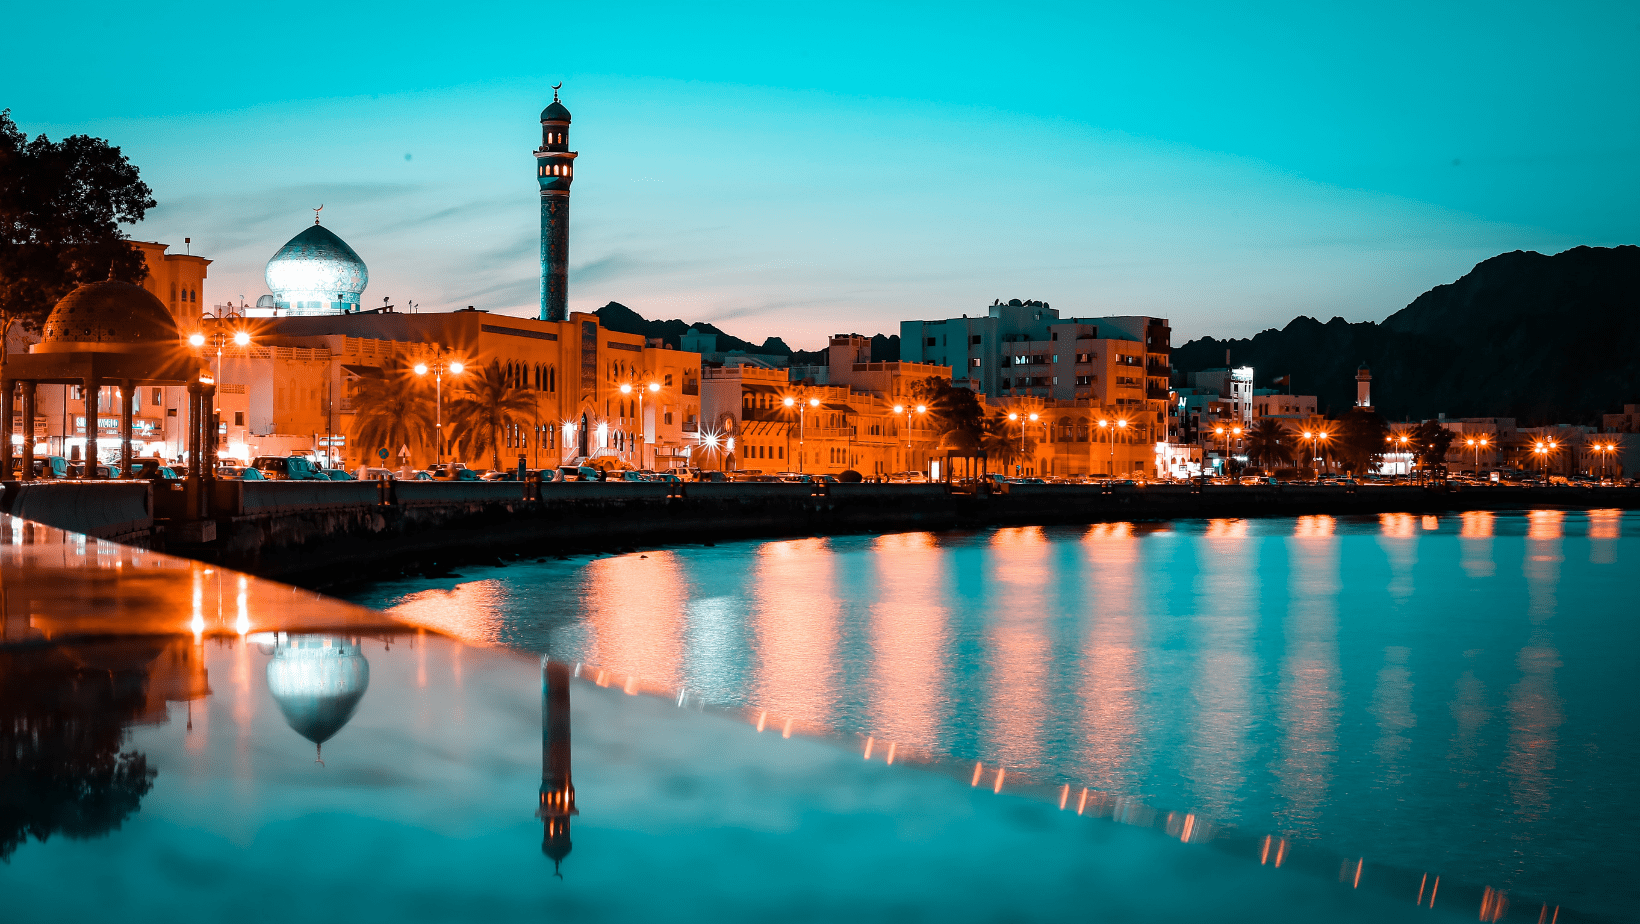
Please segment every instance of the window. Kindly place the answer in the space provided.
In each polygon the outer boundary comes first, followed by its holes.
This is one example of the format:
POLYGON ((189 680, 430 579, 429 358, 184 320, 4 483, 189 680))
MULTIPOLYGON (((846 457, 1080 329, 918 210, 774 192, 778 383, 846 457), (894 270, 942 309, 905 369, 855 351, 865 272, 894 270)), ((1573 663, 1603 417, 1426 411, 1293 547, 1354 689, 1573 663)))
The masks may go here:
POLYGON ((156 388, 158 387, 152 389, 152 399, 151 404, 157 406, 163 403, 164 400, 162 388, 156 388))
POLYGON ((975 368, 979 368, 981 364, 981 359, 977 357, 970 360, 971 367, 975 368))
POLYGON ((780 459, 784 459, 784 452, 783 447, 777 447, 777 457, 780 459))
POLYGON ((234 426, 244 426, 244 411, 234 411, 234 426))
POLYGON ((671 373, 667 373, 664 377, 664 383, 663 383, 665 387, 671 387, 673 383, 673 377, 671 373))
POLYGON ((927 337, 925 346, 934 346, 937 342, 937 338, 933 337, 927 337))
POLYGON ((673 413, 669 411, 664 413, 664 422, 667 426, 673 424, 673 413))
POLYGON ((1089 386, 1092 384, 1095 377, 1091 375, 1081 375, 1075 377, 1075 386, 1089 386))
POLYGON ((1051 335, 1051 340, 1056 341, 1060 338, 1058 332, 1053 332, 1051 335))
POLYGON ((972 335, 970 338, 970 343, 973 345, 978 345, 982 344, 982 335, 972 335))

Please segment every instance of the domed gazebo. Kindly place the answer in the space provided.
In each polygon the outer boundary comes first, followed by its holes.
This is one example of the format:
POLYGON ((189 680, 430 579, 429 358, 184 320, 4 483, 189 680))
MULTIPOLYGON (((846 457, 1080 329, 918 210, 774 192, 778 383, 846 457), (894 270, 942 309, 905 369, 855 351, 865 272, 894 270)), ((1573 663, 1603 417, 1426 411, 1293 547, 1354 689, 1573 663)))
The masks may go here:
MULTIPOLYGON (((134 389, 147 385, 187 386, 190 396, 188 416, 189 474, 196 479, 201 476, 201 447, 206 444, 204 410, 212 406, 214 384, 201 357, 190 348, 165 305, 141 286, 112 280, 81 285, 58 302, 44 324, 42 341, 30 348, 30 353, 8 355, 0 388, 0 432, 11 434, 17 408, 13 397, 21 384, 23 434, 21 480, 34 479, 33 435, 37 388, 41 383, 81 386, 85 401, 87 477, 97 478, 99 402, 99 387, 117 385, 121 399, 119 426, 122 473, 130 469, 134 389)), ((0 477, 11 478, 13 452, 10 438, 0 440, 0 477)))
POLYGON ((975 459, 981 463, 982 472, 987 455, 979 439, 969 431, 957 429, 950 431, 943 435, 936 449, 936 453, 944 456, 945 460, 943 480, 949 483, 952 479, 952 459, 957 458, 967 459, 966 475, 970 479, 976 477, 975 459))

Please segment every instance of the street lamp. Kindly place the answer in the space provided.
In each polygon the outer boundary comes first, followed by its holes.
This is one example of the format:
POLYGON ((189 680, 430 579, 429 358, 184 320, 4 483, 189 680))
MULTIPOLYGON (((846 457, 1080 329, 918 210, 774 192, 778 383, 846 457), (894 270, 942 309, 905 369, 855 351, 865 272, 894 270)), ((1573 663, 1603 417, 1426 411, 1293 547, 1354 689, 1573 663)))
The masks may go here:
MULTIPOLYGON (((208 342, 215 349, 215 361, 211 376, 214 382, 222 379, 223 348, 229 342, 242 349, 250 345, 252 339, 248 331, 240 329, 230 334, 222 328, 220 319, 206 315, 212 322, 210 334, 198 330, 188 336, 187 342, 196 349, 204 348, 208 342)), ((207 477, 215 477, 216 451, 221 438, 219 423, 220 410, 216 405, 216 391, 212 387, 209 412, 211 416, 209 423, 211 432, 208 440, 203 441, 202 468, 207 477)))
MULTIPOLYGON (((893 412, 897 415, 904 412, 907 419, 907 454, 905 462, 909 470, 912 456, 912 430, 913 413, 920 415, 927 413, 927 407, 923 403, 912 406, 897 404, 893 406, 893 412)), ((1037 415, 1031 414, 1032 420, 1037 415)), ((1022 444, 1023 442, 1023 429, 1022 431, 1022 444)))
POLYGON ((465 370, 465 366, 462 362, 455 360, 446 361, 441 349, 431 364, 424 362, 416 364, 413 368, 417 376, 424 376, 431 371, 435 378, 435 395, 437 443, 437 461, 443 462, 445 447, 445 436, 442 423, 442 376, 447 372, 452 375, 461 375, 465 370))
MULTIPOLYGON (((811 407, 818 408, 820 402, 818 398, 811 397, 805 400, 795 398, 787 395, 782 401, 786 408, 798 407, 800 427, 799 432, 799 443, 798 472, 803 473, 805 446, 804 430, 806 410, 811 407)), ((788 450, 788 458, 790 454, 788 450)))
POLYGON ((650 382, 647 386, 635 387, 629 382, 620 384, 619 389, 623 395, 637 394, 637 420, 640 433, 638 451, 638 468, 643 469, 644 465, 643 452, 642 448, 647 434, 644 425, 644 420, 642 412, 643 397, 646 390, 652 395, 658 393, 661 386, 655 382, 650 382))
POLYGON ((1127 419, 1118 419, 1113 423, 1105 419, 1100 419, 1097 423, 1100 430, 1110 429, 1107 438, 1110 445, 1110 473, 1113 477, 1115 473, 1114 464, 1114 441, 1117 429, 1125 430, 1128 425, 1127 419))
POLYGON ((1602 482, 1606 479, 1607 467, 1607 457, 1617 449, 1617 444, 1613 442, 1602 444, 1597 442, 1593 446, 1593 450, 1600 455, 1601 461, 1601 478, 1602 482))
POLYGON ((1489 440, 1486 436, 1480 437, 1471 437, 1466 439, 1466 445, 1472 448, 1475 454, 1474 459, 1475 474, 1478 478, 1480 471, 1478 461, 1479 452, 1488 445, 1489 440))

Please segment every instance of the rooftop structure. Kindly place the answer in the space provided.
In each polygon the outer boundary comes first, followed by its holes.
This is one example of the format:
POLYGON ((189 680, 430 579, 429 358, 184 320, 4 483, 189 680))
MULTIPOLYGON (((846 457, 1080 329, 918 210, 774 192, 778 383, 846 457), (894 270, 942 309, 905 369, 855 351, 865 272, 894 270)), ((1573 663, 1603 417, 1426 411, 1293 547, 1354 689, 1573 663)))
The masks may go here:
POLYGON ((316 215, 314 224, 296 235, 281 248, 267 264, 266 281, 272 293, 273 306, 281 315, 313 315, 336 314, 357 311, 368 280, 368 271, 364 262, 345 241, 320 224, 316 215))

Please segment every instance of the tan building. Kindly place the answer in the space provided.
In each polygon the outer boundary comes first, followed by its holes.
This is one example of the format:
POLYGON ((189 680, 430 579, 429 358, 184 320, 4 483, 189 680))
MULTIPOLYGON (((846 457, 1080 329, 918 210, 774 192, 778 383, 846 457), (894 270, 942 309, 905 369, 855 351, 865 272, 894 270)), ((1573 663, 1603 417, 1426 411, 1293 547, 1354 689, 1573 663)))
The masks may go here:
POLYGON ((199 256, 168 253, 170 245, 153 242, 132 241, 132 246, 142 253, 149 274, 140 284, 161 300, 170 310, 178 325, 178 329, 186 333, 196 330, 204 310, 201 306, 209 305, 205 293, 205 281, 210 260, 199 256))
MULTIPOLYGON (((244 447, 253 455, 275 445, 334 450, 340 464, 380 464, 379 450, 386 448, 395 467, 402 447, 353 446, 350 436, 358 409, 353 398, 359 381, 380 376, 389 365, 425 363, 439 379, 444 424, 450 424, 448 409, 466 377, 490 366, 533 399, 528 421, 504 430, 500 455, 505 466, 549 467, 589 459, 606 459, 643 469, 687 466, 700 424, 700 371, 698 355, 660 347, 639 336, 604 330, 592 314, 573 313, 567 321, 545 321, 469 311, 415 314, 369 312, 242 320, 252 342, 244 348, 227 347, 221 386, 245 387, 244 447)), ((410 446, 412 465, 426 465, 434 456, 436 441, 431 433, 419 446, 410 446)), ((229 449, 239 432, 235 423, 226 423, 229 449)), ((487 458, 464 460, 474 467, 489 467, 487 458)))
POLYGON ((705 367, 701 403, 710 441, 720 449, 704 467, 758 473, 796 472, 836 474, 851 469, 870 479, 907 471, 927 472, 938 437, 925 414, 916 413, 912 389, 926 378, 950 379, 951 368, 929 363, 869 362, 869 339, 852 335, 836 335, 830 340, 828 364, 796 367, 789 371, 742 364, 705 367))

